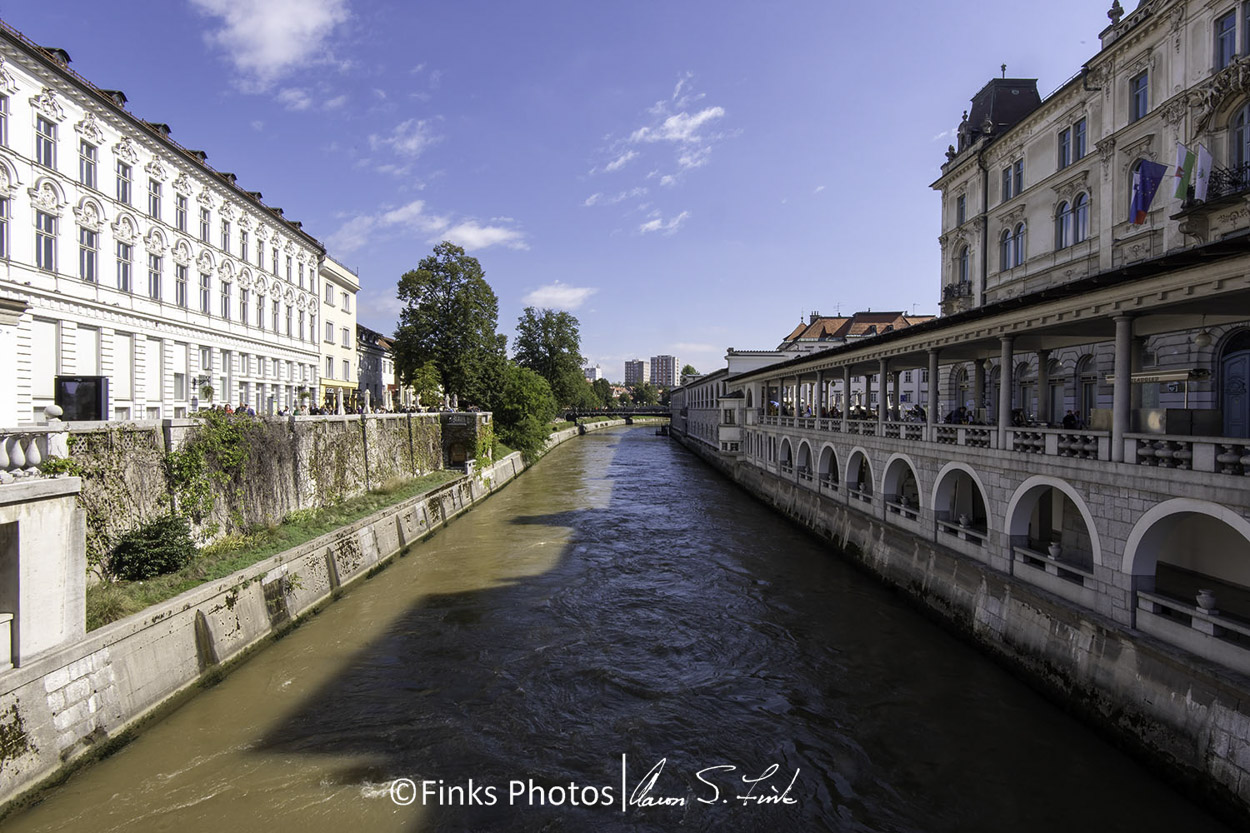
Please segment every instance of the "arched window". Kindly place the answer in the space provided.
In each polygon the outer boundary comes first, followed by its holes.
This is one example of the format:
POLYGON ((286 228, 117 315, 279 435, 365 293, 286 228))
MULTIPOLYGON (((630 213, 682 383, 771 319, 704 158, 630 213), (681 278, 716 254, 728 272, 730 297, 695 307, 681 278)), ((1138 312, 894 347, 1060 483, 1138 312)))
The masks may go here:
POLYGON ((1015 229, 1015 258, 1014 263, 1016 266, 1023 264, 1025 257, 1025 233, 1026 229, 1024 223, 1019 223, 1015 229))
POLYGON ((1073 205, 1072 243, 1080 243, 1088 237, 1089 213, 1089 196, 1083 193, 1077 196, 1073 205))
POLYGON ((957 279, 959 283, 968 283, 970 279, 969 262, 969 247, 963 246, 960 250, 956 265, 957 269, 957 279))
POLYGON ((1061 249, 1071 245, 1071 231, 1072 209, 1070 202, 1064 201, 1058 205, 1055 217, 1055 249, 1061 249))
POLYGON ((1230 152, 1230 162, 1233 167, 1239 168, 1250 164, 1250 103, 1246 103, 1238 112, 1232 124, 1232 132, 1230 152))
POLYGON ((1011 228, 1006 228, 1002 233, 1000 239, 1000 271, 1007 271, 1015 265, 1015 241, 1013 232, 1011 228))

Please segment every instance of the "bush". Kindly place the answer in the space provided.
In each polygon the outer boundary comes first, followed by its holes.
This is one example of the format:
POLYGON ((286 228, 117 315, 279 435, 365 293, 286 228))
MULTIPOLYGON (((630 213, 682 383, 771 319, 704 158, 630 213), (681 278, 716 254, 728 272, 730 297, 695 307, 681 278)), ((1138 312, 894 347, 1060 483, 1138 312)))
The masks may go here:
POLYGON ((114 578, 131 581, 144 580, 179 570, 195 556, 196 550, 186 518, 166 514, 123 535, 111 554, 108 564, 108 572, 114 578))

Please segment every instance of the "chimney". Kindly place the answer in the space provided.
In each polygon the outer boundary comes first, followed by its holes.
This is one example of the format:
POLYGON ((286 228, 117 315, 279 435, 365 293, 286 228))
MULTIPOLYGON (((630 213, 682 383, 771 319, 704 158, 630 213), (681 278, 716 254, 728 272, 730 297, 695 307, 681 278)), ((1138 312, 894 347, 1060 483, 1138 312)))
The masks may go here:
POLYGON ((809 316, 809 325, 815 323, 820 317, 820 312, 813 310, 809 316))

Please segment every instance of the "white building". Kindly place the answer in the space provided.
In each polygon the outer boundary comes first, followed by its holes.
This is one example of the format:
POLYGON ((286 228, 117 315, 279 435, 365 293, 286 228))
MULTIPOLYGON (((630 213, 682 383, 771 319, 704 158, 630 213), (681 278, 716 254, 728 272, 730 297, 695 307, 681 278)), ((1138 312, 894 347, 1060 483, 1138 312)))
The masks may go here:
POLYGON ((345 408, 353 401, 358 385, 358 364, 356 310, 355 298, 359 288, 359 278, 352 270, 327 256, 322 261, 320 272, 322 279, 321 305, 322 331, 319 335, 321 349, 321 387, 317 402, 322 407, 337 411, 341 400, 345 408))
POLYGON ((592 367, 587 367, 583 369, 586 380, 593 383, 593 382, 603 378, 602 370, 600 365, 597 364, 592 367))
POLYGON ((642 384, 650 381, 650 370, 647 362, 640 359, 630 360, 625 362, 625 370, 624 383, 627 387, 642 384))
POLYGON ((669 355, 660 355, 651 357, 649 370, 651 383, 657 387, 670 388, 677 386, 680 382, 680 365, 676 356, 669 355))
POLYGON ((0 423, 34 422, 53 401, 56 375, 102 376, 108 378, 107 419, 176 417, 210 402, 253 405, 261 413, 294 405, 298 391, 316 388, 319 358, 316 342, 318 263, 325 251, 315 239, 235 183, 235 176, 210 169, 203 152, 187 150, 169 138, 168 126, 140 120, 127 111, 123 93, 98 89, 69 68, 70 57, 63 50, 41 48, 0 23, 0 360, 8 370, 0 378, 0 423))

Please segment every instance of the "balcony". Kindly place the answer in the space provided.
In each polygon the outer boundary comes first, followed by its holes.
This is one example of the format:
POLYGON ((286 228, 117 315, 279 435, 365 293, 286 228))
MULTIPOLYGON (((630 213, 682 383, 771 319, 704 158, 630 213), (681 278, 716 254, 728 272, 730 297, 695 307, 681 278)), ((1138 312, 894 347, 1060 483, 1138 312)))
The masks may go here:
POLYGON ((1250 190, 1250 162, 1242 165, 1227 168, 1213 167, 1209 179, 1207 202, 1212 202, 1222 198, 1237 195, 1250 190))

